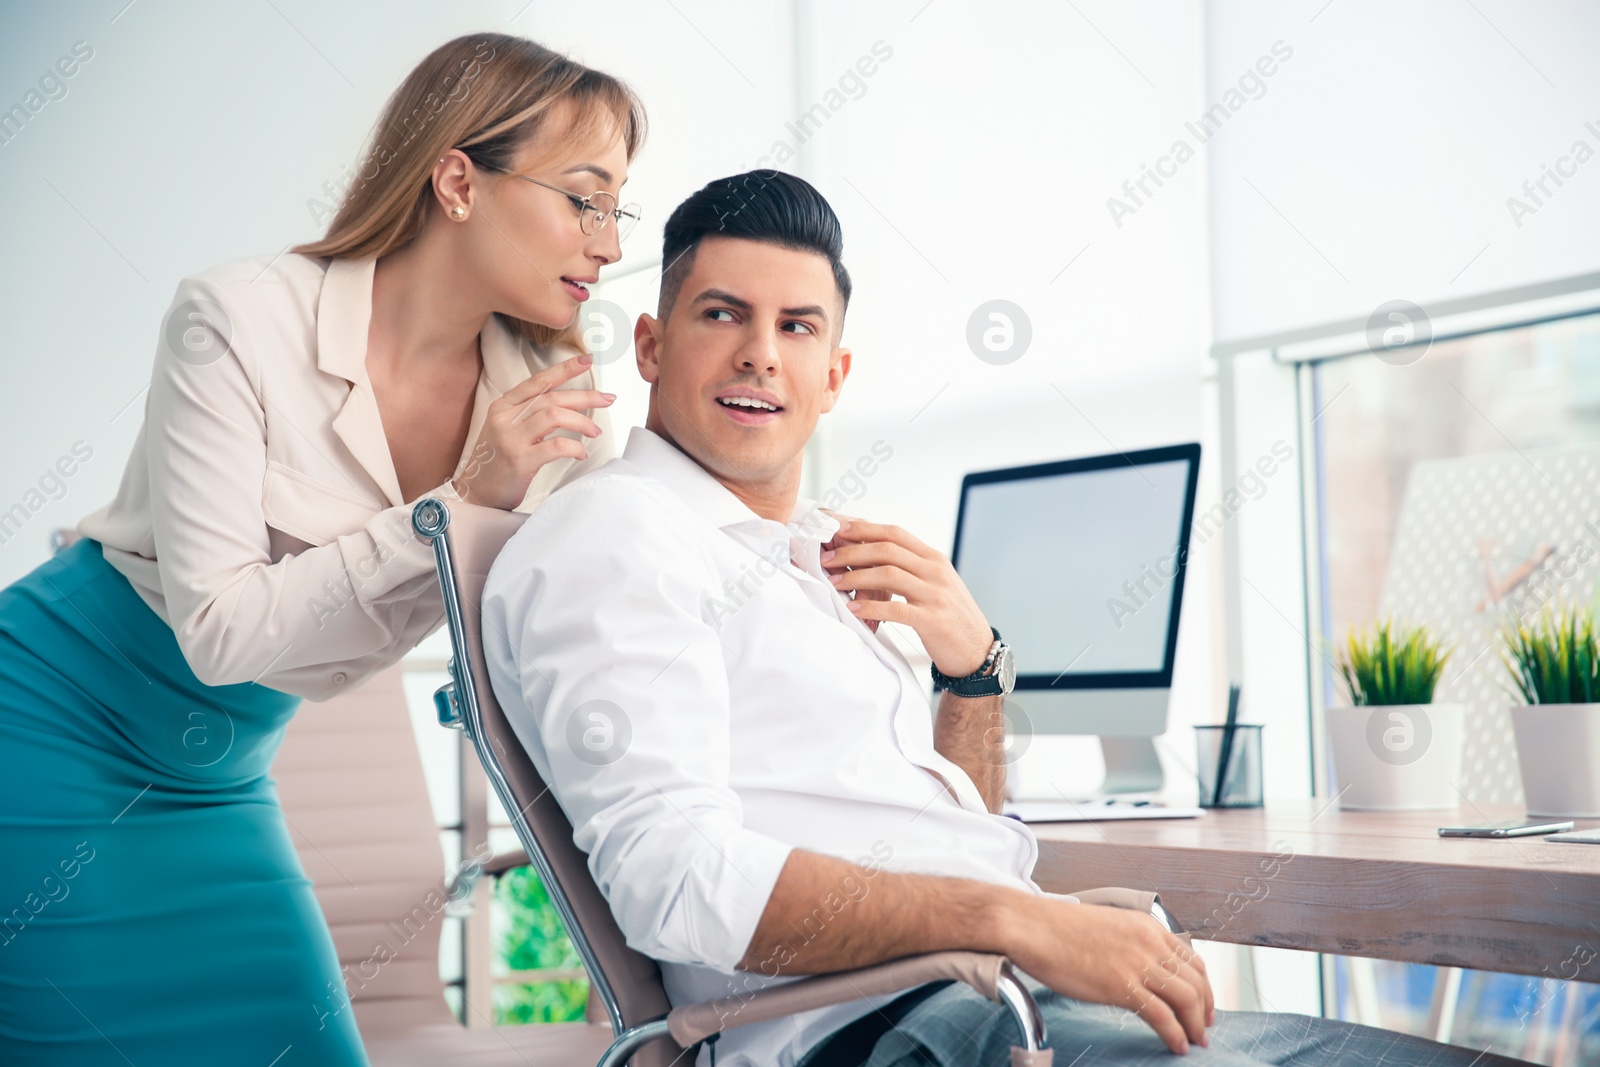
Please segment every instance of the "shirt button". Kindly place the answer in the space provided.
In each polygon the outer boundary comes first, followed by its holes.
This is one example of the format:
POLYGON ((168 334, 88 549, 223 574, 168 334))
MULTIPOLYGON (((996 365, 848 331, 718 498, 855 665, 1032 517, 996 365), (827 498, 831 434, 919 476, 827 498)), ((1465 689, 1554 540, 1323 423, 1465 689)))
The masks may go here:
POLYGON ((335 685, 343 685, 348 681, 346 673, 342 672, 337 672, 332 675, 332 680, 335 685))

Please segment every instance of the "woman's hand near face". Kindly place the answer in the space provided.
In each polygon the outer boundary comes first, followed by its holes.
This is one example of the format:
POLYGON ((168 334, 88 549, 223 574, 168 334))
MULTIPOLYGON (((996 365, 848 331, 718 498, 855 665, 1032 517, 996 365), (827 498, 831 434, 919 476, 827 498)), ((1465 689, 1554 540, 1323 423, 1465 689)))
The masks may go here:
POLYGON ((573 430, 591 439, 600 435, 601 429, 581 410, 609 406, 616 395, 592 390, 565 390, 557 388, 589 370, 593 358, 584 353, 533 375, 492 402, 466 467, 452 482, 458 495, 466 502, 510 510, 522 503, 532 479, 544 465, 563 456, 583 460, 589 455, 582 441, 555 435, 558 430, 573 430))

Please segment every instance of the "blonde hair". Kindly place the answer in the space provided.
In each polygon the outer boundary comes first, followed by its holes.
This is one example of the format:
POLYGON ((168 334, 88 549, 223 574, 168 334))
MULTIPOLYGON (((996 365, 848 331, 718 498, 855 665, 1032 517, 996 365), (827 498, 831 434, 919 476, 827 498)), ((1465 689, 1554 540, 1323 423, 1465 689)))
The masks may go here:
MULTIPOLYGON (((375 129, 372 148, 365 156, 323 238, 291 249, 299 254, 336 259, 379 257, 409 245, 423 230, 434 195, 431 178, 436 161, 450 148, 462 149, 480 168, 508 172, 518 150, 549 127, 553 112, 569 120, 565 136, 573 142, 601 132, 609 122, 620 132, 630 161, 645 137, 646 119, 642 103, 628 86, 611 76, 585 66, 525 38, 487 32, 457 38, 437 48, 416 66, 391 96, 375 129)), ((541 347, 557 343, 585 351, 577 323, 558 329, 496 312, 513 334, 541 347)))

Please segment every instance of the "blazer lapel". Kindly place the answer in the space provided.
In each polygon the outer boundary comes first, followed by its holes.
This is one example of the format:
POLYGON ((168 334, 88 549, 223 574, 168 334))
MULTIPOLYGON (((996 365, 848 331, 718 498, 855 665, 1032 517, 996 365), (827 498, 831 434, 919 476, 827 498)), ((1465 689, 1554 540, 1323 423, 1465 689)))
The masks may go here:
POLYGON ((522 343, 503 323, 498 315, 490 314, 480 334, 480 345, 483 367, 478 383, 464 451, 458 464, 457 474, 467 466, 487 415, 489 405, 512 388, 530 376, 528 363, 522 354, 522 343))
POLYGON ((341 377, 351 383, 350 393, 331 424, 334 432, 392 507, 404 503, 377 405, 365 367, 371 312, 371 304, 375 259, 336 259, 330 264, 319 299, 317 318, 318 368, 324 372, 341 377))

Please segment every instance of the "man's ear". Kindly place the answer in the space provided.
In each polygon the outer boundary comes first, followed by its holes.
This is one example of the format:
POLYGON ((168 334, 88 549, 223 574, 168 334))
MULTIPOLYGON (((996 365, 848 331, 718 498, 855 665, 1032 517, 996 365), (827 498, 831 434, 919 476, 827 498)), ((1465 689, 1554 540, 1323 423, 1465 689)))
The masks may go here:
POLYGON ((634 331, 634 343, 637 367, 642 379, 653 386, 658 381, 660 369, 659 364, 659 352, 660 338, 664 325, 661 321, 646 313, 641 313, 637 319, 634 331))
POLYGON ((830 358, 827 383, 821 408, 822 413, 830 412, 836 404, 850 370, 852 361, 852 351, 847 348, 835 348, 830 358))

